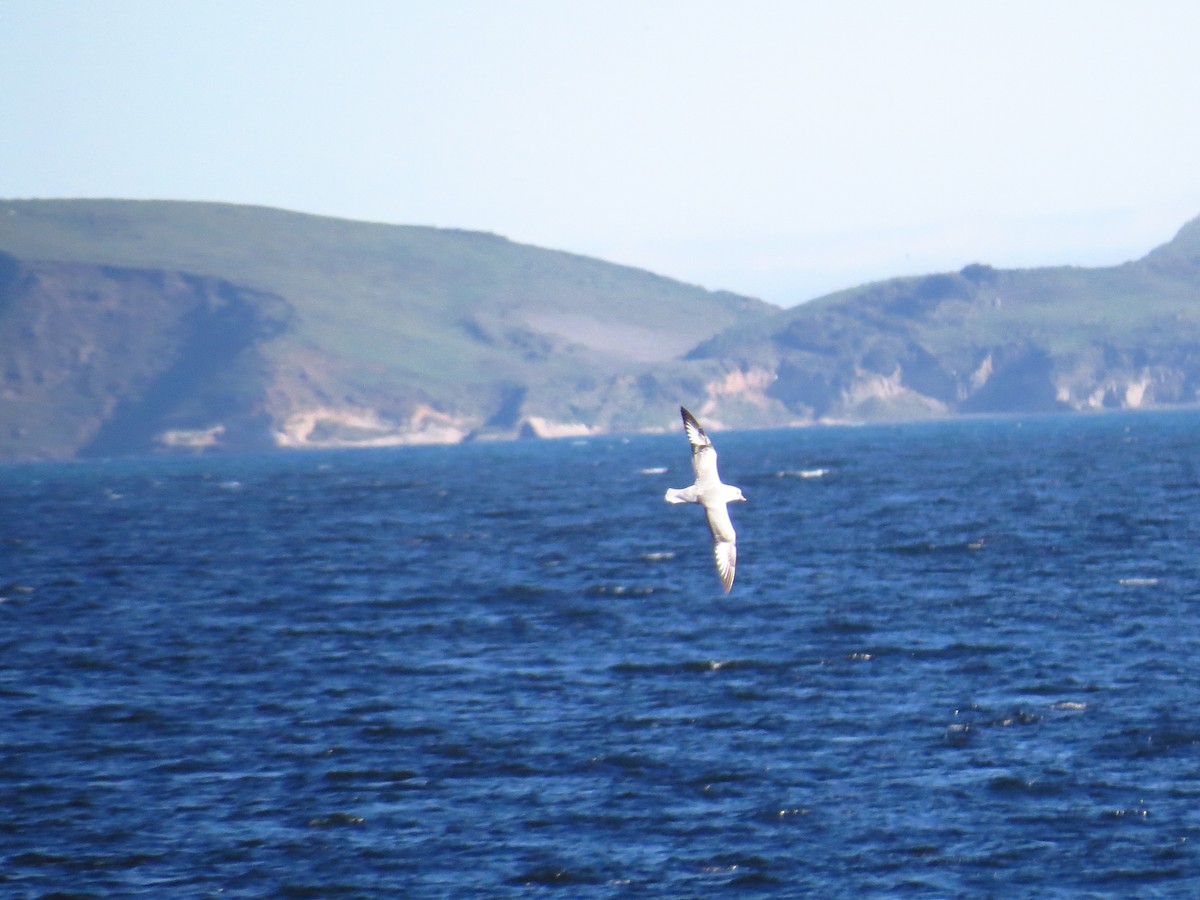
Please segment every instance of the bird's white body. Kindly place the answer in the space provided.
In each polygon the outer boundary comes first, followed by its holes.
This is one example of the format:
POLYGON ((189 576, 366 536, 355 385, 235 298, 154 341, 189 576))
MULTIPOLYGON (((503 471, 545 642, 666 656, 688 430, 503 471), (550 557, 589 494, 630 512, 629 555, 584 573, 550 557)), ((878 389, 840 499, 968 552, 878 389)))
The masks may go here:
POLYGON ((714 555, 719 576, 726 593, 732 588, 736 565, 736 535, 727 508, 729 502, 746 500, 740 488, 725 484, 720 479, 717 468, 717 454, 709 438, 691 413, 681 406, 681 414, 692 451, 692 463, 696 481, 690 487, 679 489, 671 488, 666 491, 665 500, 669 503, 698 503, 704 506, 714 545, 714 555))

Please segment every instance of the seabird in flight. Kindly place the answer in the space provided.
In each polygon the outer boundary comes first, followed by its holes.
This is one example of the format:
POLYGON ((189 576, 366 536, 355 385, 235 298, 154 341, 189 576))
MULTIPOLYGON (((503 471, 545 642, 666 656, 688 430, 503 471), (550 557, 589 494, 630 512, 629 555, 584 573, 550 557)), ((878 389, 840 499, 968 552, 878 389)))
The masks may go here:
POLYGON ((667 489, 664 499, 669 503, 701 503, 704 507, 714 543, 714 554, 717 570, 725 592, 729 593, 734 579, 736 562, 736 534, 730 519, 727 503, 733 501, 746 501, 741 489, 721 482, 717 469, 717 454, 708 436, 691 413, 681 405, 680 410, 692 451, 692 464, 695 474, 695 482, 689 487, 681 489, 667 489))

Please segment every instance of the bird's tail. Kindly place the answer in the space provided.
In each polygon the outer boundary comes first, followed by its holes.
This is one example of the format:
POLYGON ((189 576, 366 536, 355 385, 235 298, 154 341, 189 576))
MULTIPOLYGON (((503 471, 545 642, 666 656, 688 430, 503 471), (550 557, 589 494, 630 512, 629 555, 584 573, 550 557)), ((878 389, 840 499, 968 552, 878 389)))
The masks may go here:
POLYGON ((671 488, 667 489, 664 498, 668 503, 676 504, 681 503, 696 502, 696 493, 695 486, 683 489, 677 489, 671 488))

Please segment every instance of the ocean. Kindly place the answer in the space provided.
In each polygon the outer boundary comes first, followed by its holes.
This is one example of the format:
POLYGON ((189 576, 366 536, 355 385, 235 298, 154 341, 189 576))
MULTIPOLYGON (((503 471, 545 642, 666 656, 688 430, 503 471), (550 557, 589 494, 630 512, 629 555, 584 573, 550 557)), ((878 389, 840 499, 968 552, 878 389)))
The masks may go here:
POLYGON ((247 456, 214 456, 0 465, 0 895, 7 897, 346 897, 1075 896, 1200 894, 1200 411, 714 433, 724 479, 743 488, 750 502, 732 505, 740 561, 732 593, 721 593, 701 508, 665 504, 663 491, 692 481, 684 434, 247 456))

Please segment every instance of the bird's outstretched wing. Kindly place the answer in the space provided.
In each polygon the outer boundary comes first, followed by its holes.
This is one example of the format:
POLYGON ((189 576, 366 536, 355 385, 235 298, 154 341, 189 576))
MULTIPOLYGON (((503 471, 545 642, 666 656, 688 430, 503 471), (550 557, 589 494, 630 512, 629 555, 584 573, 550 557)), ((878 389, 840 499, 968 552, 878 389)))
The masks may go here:
POLYGON ((705 506, 708 523, 714 540, 714 554, 717 570, 725 592, 730 592, 734 580, 736 564, 736 534, 732 525, 726 504, 722 502, 705 506))
POLYGON ((692 463, 697 483, 720 480, 717 471, 717 454, 710 439, 692 414, 685 408, 681 406, 680 410, 684 425, 692 450, 692 463))

